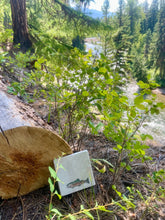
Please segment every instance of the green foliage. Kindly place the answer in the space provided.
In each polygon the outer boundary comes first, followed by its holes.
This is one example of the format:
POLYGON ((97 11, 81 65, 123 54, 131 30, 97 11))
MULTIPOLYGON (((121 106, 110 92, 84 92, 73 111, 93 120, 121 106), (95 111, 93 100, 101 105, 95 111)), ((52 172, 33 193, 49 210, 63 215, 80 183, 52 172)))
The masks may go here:
POLYGON ((138 2, 135 0, 128 0, 127 3, 128 1, 127 6, 128 14, 130 22, 130 34, 135 36, 136 31, 137 31, 136 29, 138 25, 137 25, 139 20, 140 14, 140 9, 138 5, 138 2))
POLYGON ((156 24, 158 20, 158 15, 159 11, 158 9, 159 5, 159 1, 157 0, 153 0, 150 8, 148 12, 148 19, 147 17, 148 23, 148 27, 151 31, 152 32, 153 32, 156 24))
POLYGON ((130 199, 136 201, 136 204, 141 203, 143 203, 143 216, 145 215, 148 210, 150 213, 155 212, 157 212, 157 209, 154 205, 153 207, 153 202, 156 201, 160 200, 165 198, 165 191, 164 187, 161 186, 164 185, 165 177, 165 175, 164 170, 160 170, 153 172, 152 175, 148 174, 147 177, 143 178, 142 179, 138 188, 138 189, 134 187, 136 186, 128 187, 127 188, 130 193, 130 199), (140 199, 141 201, 141 202, 139 201, 140 199))
POLYGON ((48 178, 48 181, 50 189, 50 193, 51 193, 49 206, 48 215, 46 217, 47 220, 50 220, 54 218, 52 217, 57 215, 60 218, 58 218, 59 220, 62 215, 56 208, 53 208, 53 206, 52 201, 54 196, 57 195, 60 200, 62 197, 58 192, 56 188, 55 187, 56 182, 60 182, 61 180, 58 178, 57 173, 60 168, 64 168, 60 165, 59 166, 60 159, 59 157, 58 161, 56 171, 51 167, 49 167, 50 176, 52 176, 48 178))
POLYGON ((3 0, 0 3, 0 45, 5 51, 6 49, 7 43, 11 43, 12 41, 12 33, 13 35, 11 28, 11 24, 10 13, 9 6, 8 2, 6 2, 3 0))
POLYGON ((128 199, 125 195, 121 195, 123 194, 117 190, 115 185, 113 185, 112 188, 117 194, 122 201, 123 203, 124 201, 125 206, 121 205, 121 203, 120 202, 116 202, 114 203, 122 209, 122 210, 126 211, 132 208, 133 209, 135 209, 136 206, 135 205, 132 201, 133 200, 130 196, 128 199))
MULTIPOLYGON (((158 36, 158 40, 156 44, 157 48, 156 52, 157 56, 156 64, 156 68, 160 70, 160 77, 163 82, 165 75, 165 45, 165 15, 164 11, 165 9, 165 3, 162 3, 161 10, 160 8, 160 13, 158 23, 158 33, 157 31, 158 36)), ((164 83, 163 87, 165 85, 164 83)))
POLYGON ((91 4, 89 3, 94 2, 94 0, 74 0, 72 1, 76 3, 76 10, 82 12, 80 11, 84 11, 85 13, 86 8, 91 4))
POLYGON ((12 42, 12 38, 13 36, 12 35, 13 33, 11 29, 6 29, 1 32, 0 33, 0 43, 1 45, 5 44, 9 42, 12 42))
POLYGON ((121 174, 125 169, 130 170, 131 168, 131 163, 136 159, 141 159, 143 163, 146 159, 152 159, 145 156, 145 150, 148 149, 148 146, 144 144, 145 139, 152 138, 151 136, 140 134, 139 130, 145 120, 149 114, 159 114, 159 107, 164 107, 164 105, 160 103, 155 104, 155 98, 152 94, 151 88, 152 88, 158 84, 151 83, 150 85, 145 83, 141 81, 138 86, 142 89, 134 100, 134 104, 130 105, 127 98, 123 94, 113 91, 107 92, 103 100, 102 109, 102 114, 103 114, 102 118, 105 122, 103 131, 106 137, 116 143, 116 147, 113 149, 118 152, 118 156, 115 167, 111 168, 110 170, 113 174, 113 184, 117 182, 121 174), (144 98, 147 94, 148 98, 144 98), (127 158, 126 162, 124 158, 127 158))
POLYGON ((105 24, 108 24, 108 20, 109 14, 110 4, 109 0, 104 0, 104 2, 102 8, 103 15, 105 24))
POLYGON ((84 42, 84 38, 83 40, 78 34, 72 41, 72 46, 77 48, 83 51, 85 50, 84 42))
MULTIPOLYGON (((119 87, 123 85, 124 82, 122 77, 117 73, 111 70, 109 63, 106 57, 102 55, 101 58, 92 63, 91 54, 83 55, 76 49, 71 51, 70 55, 66 61, 69 65, 67 67, 63 66, 57 66, 52 63, 44 70, 42 70, 42 64, 49 61, 39 57, 35 63, 36 70, 27 74, 24 80, 20 85, 17 83, 13 84, 14 91, 23 95, 30 84, 38 87, 34 91, 33 98, 44 97, 50 107, 54 105, 55 107, 54 111, 50 113, 58 123, 59 131, 63 138, 70 142, 74 145, 74 137, 79 134, 82 130, 86 130, 89 125, 93 133, 97 134, 98 131, 103 128, 103 132, 107 138, 114 141, 118 147, 116 149, 119 153, 118 163, 120 166, 123 157, 127 156, 131 162, 134 158, 140 158, 144 160, 145 156, 145 150, 147 147, 134 137, 150 112, 153 114, 159 112, 159 104, 155 104, 151 89, 158 84, 151 83, 151 85, 140 82, 139 84, 141 91, 134 101, 134 105, 129 105, 127 97, 123 95, 119 87), (95 112, 99 113, 102 123, 94 124, 92 120, 98 120, 97 116, 95 112), (146 94, 152 96, 151 100, 143 97, 146 94)), ((25 56, 24 61, 28 55, 18 54, 17 59, 23 66, 22 56, 25 56)), ((127 168, 128 163, 124 166, 122 163, 122 169, 127 168)), ((117 171, 114 170, 115 176, 117 171)))
POLYGON ((129 55, 129 49, 131 44, 130 43, 131 37, 130 39, 129 32, 129 28, 125 26, 122 27, 116 31, 113 35, 114 48, 114 52, 113 65, 115 65, 115 70, 120 73, 124 75, 130 72, 130 69, 128 63, 129 63, 131 58, 129 55))
POLYGON ((6 60, 6 55, 9 53, 4 52, 0 52, 0 66, 3 62, 4 64, 6 60))

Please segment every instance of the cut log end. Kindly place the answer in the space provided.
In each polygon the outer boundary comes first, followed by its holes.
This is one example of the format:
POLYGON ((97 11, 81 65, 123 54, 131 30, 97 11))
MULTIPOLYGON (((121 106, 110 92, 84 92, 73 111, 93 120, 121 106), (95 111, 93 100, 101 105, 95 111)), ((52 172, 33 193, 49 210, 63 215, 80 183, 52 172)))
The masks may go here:
POLYGON ((5 199, 15 197, 20 195, 24 195, 43 186, 48 184, 48 178, 50 175, 48 168, 49 166, 53 166, 53 159, 62 156, 63 153, 67 155, 72 153, 72 151, 68 144, 61 138, 56 134, 50 131, 41 128, 24 126, 11 129, 7 130, 0 134, 0 196, 5 199))

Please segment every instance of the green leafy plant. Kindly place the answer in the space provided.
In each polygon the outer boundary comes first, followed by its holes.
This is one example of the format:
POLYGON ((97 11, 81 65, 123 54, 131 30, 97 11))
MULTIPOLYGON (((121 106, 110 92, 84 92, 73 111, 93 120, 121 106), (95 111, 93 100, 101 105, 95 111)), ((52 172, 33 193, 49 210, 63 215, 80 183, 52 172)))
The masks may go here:
POLYGON ((114 203, 122 209, 122 210, 127 211, 130 209, 135 209, 136 205, 132 202, 134 202, 132 198, 130 196, 129 198, 124 195, 124 193, 122 196, 122 193, 118 191, 115 185, 113 185, 112 188, 117 194, 121 200, 123 203, 124 201, 124 206, 118 201, 114 201, 114 203))
POLYGON ((56 188, 55 187, 56 182, 63 182, 58 178, 57 173, 59 169, 59 168, 63 168, 61 164, 59 166, 60 159, 59 157, 56 171, 51 167, 49 167, 49 170, 51 177, 48 178, 48 182, 50 187, 50 191, 51 195, 49 205, 48 215, 46 217, 47 220, 53 219, 54 216, 58 215, 60 217, 63 215, 61 214, 60 213, 57 209, 53 207, 52 201, 54 196, 57 195, 60 200, 62 197, 58 192, 56 188))
POLYGON ((111 97, 111 103, 104 98, 104 104, 105 108, 103 118, 105 120, 104 133, 106 137, 116 143, 116 147, 114 148, 118 153, 118 155, 115 166, 110 170, 113 174, 113 178, 112 185, 114 185, 118 180, 121 174, 125 169, 130 170, 131 168, 131 162, 136 159, 140 159, 144 162, 146 160, 152 158, 145 156, 145 150, 149 147, 143 142, 148 138, 153 138, 149 135, 139 133, 139 129, 144 123, 149 114, 159 114, 159 108, 164 108, 164 103, 155 103, 155 97, 152 93, 151 88, 158 85, 153 83, 150 85, 139 81, 139 85, 141 89, 140 93, 135 97, 133 105, 128 103, 128 98, 122 94, 118 94, 114 91, 107 94, 107 98, 111 97), (147 95, 147 98, 144 96, 147 95))
POLYGON ((130 196, 136 205, 136 206, 141 205, 142 205, 142 210, 141 219, 144 219, 147 214, 148 213, 152 214, 160 212, 159 211, 160 206, 161 208, 161 201, 164 202, 165 196, 165 190, 164 186, 165 178, 165 174, 164 170, 157 170, 159 171, 155 171, 151 174, 147 174, 147 175, 144 179, 143 177, 139 183, 137 181, 137 185, 139 184, 140 187, 134 187, 136 186, 128 187, 126 188, 130 191, 130 196))
POLYGON ((11 29, 6 29, 1 32, 0 33, 0 44, 3 45, 1 46, 5 48, 4 43, 6 45, 9 41, 11 43, 12 42, 13 32, 11 29))

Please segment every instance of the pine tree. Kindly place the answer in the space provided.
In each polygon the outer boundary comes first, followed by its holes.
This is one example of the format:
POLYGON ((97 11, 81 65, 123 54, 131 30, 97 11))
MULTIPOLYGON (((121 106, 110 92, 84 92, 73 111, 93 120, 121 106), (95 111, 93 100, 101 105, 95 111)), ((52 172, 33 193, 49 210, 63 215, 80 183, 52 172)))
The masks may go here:
POLYGON ((113 36, 113 40, 114 42, 115 48, 113 52, 114 60, 113 59, 113 64, 115 68, 115 70, 119 72, 119 73, 123 73, 128 72, 129 66, 128 68, 128 63, 130 58, 129 53, 129 49, 131 45, 130 41, 129 30, 128 26, 122 25, 124 26, 117 30, 117 31, 113 36))
POLYGON ((128 0, 127 3, 128 1, 128 6, 127 4, 128 10, 128 14, 130 21, 130 34, 133 36, 135 34, 137 22, 138 22, 140 14, 139 12, 138 1, 136 0, 128 0))
POLYGON ((158 20, 158 16, 159 10, 158 8, 159 4, 159 0, 153 0, 149 11, 148 14, 148 19, 146 20, 148 20, 147 24, 148 22, 148 27, 151 31, 153 33, 155 26, 158 20))
POLYGON ((110 4, 109 0, 104 0, 104 2, 102 8, 103 15, 105 22, 105 24, 108 24, 108 19, 109 15, 108 17, 109 14, 110 4))
POLYGON ((125 3, 124 0, 119 0, 119 10, 118 15, 119 23, 119 27, 123 26, 123 15, 124 7, 125 3))
POLYGON ((143 4, 143 9, 145 14, 147 14, 149 10, 149 7, 148 0, 145 0, 143 4))
POLYGON ((27 23, 26 6, 26 0, 19 1, 17 0, 10 0, 12 15, 12 23, 14 35, 13 39, 13 43, 16 44, 20 44, 20 49, 24 51, 25 51, 31 48, 32 47, 32 43, 29 36, 28 28, 27 23))
POLYGON ((150 29, 149 28, 146 34, 145 41, 145 46, 144 55, 147 61, 148 61, 148 57, 150 53, 151 43, 152 38, 152 34, 150 29))
POLYGON ((132 36, 130 36, 130 18, 128 15, 127 5, 125 5, 125 2, 120 0, 119 3, 119 7, 117 15, 117 20, 119 27, 113 35, 113 39, 115 48, 113 51, 114 58, 113 62, 115 67, 115 70, 119 72, 124 74, 129 72, 129 68, 128 64, 130 60, 129 49, 130 51, 131 46, 131 42, 132 36))
POLYGON ((145 0, 145 1, 142 5, 143 15, 144 13, 143 17, 144 17, 141 22, 141 28, 140 32, 143 34, 145 34, 146 33, 148 29, 148 25, 147 20, 149 9, 149 5, 147 0, 145 0))
MULTIPOLYGON (((84 13, 86 9, 90 4, 90 3, 94 1, 95 0, 74 0, 72 1, 76 3, 76 7, 78 11, 80 11, 84 10, 84 13)), ((63 1, 67 1, 69 0, 65 0, 63 1)))
POLYGON ((111 37, 110 28, 108 26, 110 22, 109 11, 110 7, 110 3, 109 0, 104 0, 103 6, 102 7, 103 17, 103 21, 106 25, 105 29, 103 32, 102 30, 101 39, 103 51, 103 53, 105 56, 109 56, 112 48, 110 47, 111 41, 111 37))
POLYGON ((160 79, 164 81, 165 83, 165 1, 161 1, 161 5, 159 18, 158 23, 158 39, 156 47, 157 49, 157 57, 156 68, 160 70, 160 79))

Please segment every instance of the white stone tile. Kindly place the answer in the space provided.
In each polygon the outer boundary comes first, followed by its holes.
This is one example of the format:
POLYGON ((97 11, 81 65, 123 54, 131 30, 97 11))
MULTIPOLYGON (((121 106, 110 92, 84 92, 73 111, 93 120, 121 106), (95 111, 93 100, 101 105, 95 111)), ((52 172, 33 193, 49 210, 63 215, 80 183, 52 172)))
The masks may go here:
POLYGON ((65 156, 59 159, 55 159, 54 162, 55 167, 57 174, 58 178, 63 182, 58 182, 60 193, 63 196, 73 193, 92 186, 96 184, 94 178, 90 161, 89 155, 87 150, 79 152, 66 156, 65 156), (64 168, 59 168, 60 166, 61 164, 64 168))

